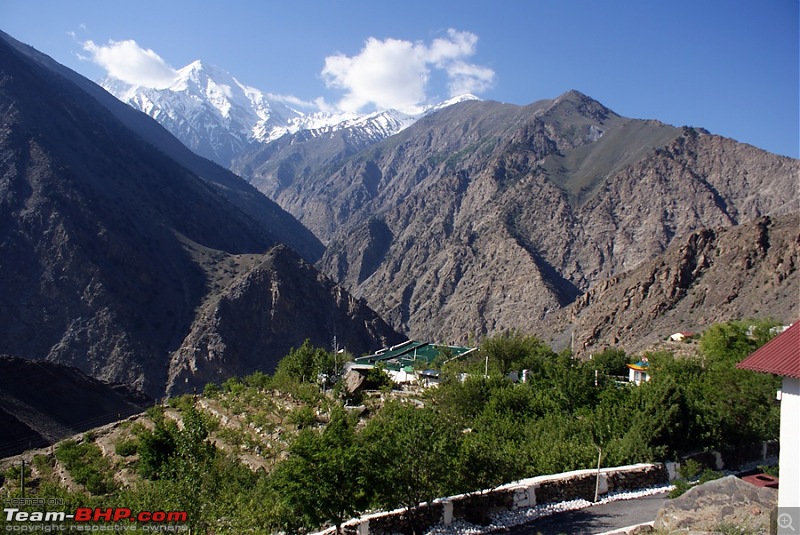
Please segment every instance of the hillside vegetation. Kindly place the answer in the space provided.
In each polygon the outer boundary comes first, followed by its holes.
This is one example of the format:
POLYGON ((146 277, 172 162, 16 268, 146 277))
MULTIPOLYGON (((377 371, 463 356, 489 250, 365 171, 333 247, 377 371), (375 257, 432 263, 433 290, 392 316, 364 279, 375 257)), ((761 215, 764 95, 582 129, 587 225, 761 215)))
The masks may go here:
MULTIPOLYGON (((283 358, 273 377, 260 372, 207 386, 203 395, 177 397, 138 416, 63 442, 51 450, 25 456, 33 467, 27 478, 25 495, 64 499, 66 511, 79 506, 124 507, 141 511, 187 511, 189 525, 200 532, 243 533, 301 532, 337 524, 366 510, 405 507, 415 524, 421 526, 416 504, 441 496, 476 491, 520 478, 595 466, 600 449, 604 466, 673 459, 696 450, 729 448, 778 437, 779 411, 773 400, 778 379, 734 368, 736 363, 773 336, 772 321, 718 323, 707 330, 693 350, 678 356, 666 351, 648 354, 652 380, 637 387, 616 380, 632 357, 612 348, 583 362, 566 353, 557 354, 539 339, 510 331, 489 339, 470 358, 445 364, 442 385, 422 391, 402 391, 389 385, 368 393, 351 394, 339 383, 333 387, 316 381, 342 366, 334 355, 306 343, 283 358), (527 383, 513 383, 505 374, 528 369, 527 383)), ((18 458, 2 462, 3 490, 9 497, 20 497, 18 458)), ((488 512, 475 511, 477 522, 488 512)), ((382 370, 371 374, 380 380, 382 370)))

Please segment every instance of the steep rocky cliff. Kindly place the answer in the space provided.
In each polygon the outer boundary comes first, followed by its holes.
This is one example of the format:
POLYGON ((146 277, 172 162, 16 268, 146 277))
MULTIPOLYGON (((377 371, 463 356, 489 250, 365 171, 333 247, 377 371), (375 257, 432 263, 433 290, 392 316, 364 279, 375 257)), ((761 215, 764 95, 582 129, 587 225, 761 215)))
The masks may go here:
POLYGON ((355 299, 285 247, 277 246, 264 255, 246 257, 236 256, 229 265, 245 267, 216 296, 206 301, 200 310, 191 330, 171 359, 167 391, 171 393, 183 391, 212 382, 218 382, 232 375, 245 375, 257 369, 272 369, 290 349, 300 347, 306 338, 319 347, 333 348, 334 336, 338 347, 358 356, 401 341, 405 338, 396 333, 363 302, 355 299))
POLYGON ((741 318, 770 317, 788 325, 800 319, 800 216, 794 214, 780 217, 764 217, 740 226, 699 230, 675 240, 664 253, 632 270, 594 285, 568 308, 548 320, 550 332, 562 333, 557 343, 564 346, 571 337, 576 354, 584 356, 615 345, 630 351, 637 351, 678 331, 699 331, 715 322, 741 318))

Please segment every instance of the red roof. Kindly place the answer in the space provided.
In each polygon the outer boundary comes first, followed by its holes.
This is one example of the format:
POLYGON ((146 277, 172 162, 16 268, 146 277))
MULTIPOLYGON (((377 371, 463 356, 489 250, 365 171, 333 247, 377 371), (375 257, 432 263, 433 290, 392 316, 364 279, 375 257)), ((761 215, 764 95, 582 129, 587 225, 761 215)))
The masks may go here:
POLYGON ((738 364, 737 368, 778 375, 786 377, 800 378, 800 320, 758 349, 738 364))

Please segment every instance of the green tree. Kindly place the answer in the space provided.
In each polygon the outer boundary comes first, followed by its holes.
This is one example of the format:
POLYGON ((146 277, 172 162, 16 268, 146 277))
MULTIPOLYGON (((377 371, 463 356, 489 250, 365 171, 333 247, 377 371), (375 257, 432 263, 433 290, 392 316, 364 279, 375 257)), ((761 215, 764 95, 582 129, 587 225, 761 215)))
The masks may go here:
POLYGON ((627 375, 627 370, 626 365, 628 362, 628 358, 624 350, 614 348, 610 348, 593 355, 591 360, 587 364, 590 368, 598 370, 600 375, 611 376, 622 376, 627 375))
POLYGON ((712 325, 702 335, 699 346, 700 352, 707 365, 713 366, 733 362, 737 362, 743 359, 773 337, 774 333, 771 329, 779 324, 772 320, 749 320, 747 321, 734 321, 712 325))
POLYGON ((322 432, 305 428, 291 445, 289 457, 277 466, 272 476, 272 483, 281 501, 281 528, 290 531, 300 531, 317 528, 326 523, 333 523, 339 533, 343 521, 359 514, 366 506, 364 490, 361 477, 362 460, 356 439, 355 424, 341 406, 336 406, 332 412, 330 421, 322 432))
POLYGON ((442 417, 431 408, 419 408, 406 404, 392 402, 387 404, 378 416, 371 420, 361 434, 367 465, 364 478, 367 488, 372 490, 372 505, 387 508, 401 506, 405 508, 409 523, 415 533, 419 533, 429 522, 420 504, 448 494, 452 487, 452 466, 458 430, 452 425, 452 421, 442 417))
POLYGON ((439 411, 466 427, 470 425, 472 420, 480 414, 496 389, 509 387, 511 383, 507 378, 495 375, 487 378, 481 376, 469 376, 463 382, 448 373, 438 388, 429 391, 429 396, 439 411))
POLYGON ((319 374, 332 374, 334 370, 334 356, 323 349, 313 347, 308 339, 298 349, 293 349, 279 362, 275 374, 275 379, 279 381, 286 379, 303 382, 316 382, 319 374))
MULTIPOLYGON (((453 486, 456 492, 479 495, 481 491, 493 488, 503 483, 511 481, 518 475, 518 444, 509 439, 510 432, 502 433, 493 432, 500 426, 518 426, 507 420, 498 421, 492 430, 474 430, 462 433, 458 440, 453 477, 453 486)), ((479 501, 477 506, 470 508, 468 520, 474 523, 486 524, 489 519, 489 511, 487 502, 479 501)))
POLYGON ((160 407, 156 410, 152 410, 148 412, 154 423, 154 430, 143 430, 138 436, 138 445, 137 449, 139 456, 138 471, 145 478, 154 480, 160 478, 162 470, 176 449, 176 441, 177 427, 174 422, 166 420, 160 407))
POLYGON ((626 435, 627 447, 643 461, 660 461, 676 457, 681 452, 686 451, 694 445, 688 435, 690 416, 684 389, 670 376, 657 375, 650 381, 641 385, 635 391, 633 419, 630 430, 626 435))
POLYGON ((505 374, 511 371, 531 370, 532 374, 536 375, 541 373, 548 360, 552 360, 556 356, 552 349, 537 338, 532 336, 524 336, 516 331, 512 330, 484 340, 481 346, 481 355, 488 356, 491 363, 499 363, 500 371, 505 374))

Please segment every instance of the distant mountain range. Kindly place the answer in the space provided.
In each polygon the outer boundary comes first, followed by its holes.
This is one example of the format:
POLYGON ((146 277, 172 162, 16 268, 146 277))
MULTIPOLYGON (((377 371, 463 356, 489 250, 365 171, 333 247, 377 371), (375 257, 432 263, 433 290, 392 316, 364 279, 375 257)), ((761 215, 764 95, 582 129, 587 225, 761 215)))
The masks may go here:
POLYGON ((355 136, 371 142, 376 142, 399 132, 427 114, 457 102, 477 98, 471 95, 466 95, 411 113, 394 110, 385 110, 364 114, 341 112, 322 112, 304 113, 291 106, 291 99, 274 95, 246 85, 221 68, 195 61, 178 71, 178 77, 168 88, 160 89, 130 85, 111 78, 101 82, 102 86, 122 101, 154 118, 193 151, 226 167, 230 167, 233 159, 249 148, 265 144, 285 136, 300 133, 307 138, 330 135, 338 131, 347 130, 355 136))
MULTIPOLYGON (((550 318, 566 319, 561 312, 600 283, 658 259, 674 242, 700 230, 736 226, 767 216, 780 217, 798 212, 798 162, 694 128, 623 117, 582 93, 573 90, 556 98, 521 106, 465 98, 445 103, 414 117, 389 112, 342 122, 340 116, 289 115, 278 101, 273 123, 238 128, 244 140, 220 161, 290 212, 327 246, 317 266, 367 302, 398 330, 413 337, 460 343, 511 328, 549 337, 554 328, 550 318)), ((225 128, 223 119, 265 93, 244 87, 237 101, 236 91, 223 92, 230 98, 218 98, 219 87, 239 84, 230 75, 194 64, 173 87, 158 92, 159 108, 140 89, 116 94, 157 119, 190 146, 209 146, 225 128), (214 109, 219 121, 182 119, 182 124, 215 124, 203 141, 185 135, 175 122, 177 103, 189 94, 198 104, 194 109, 214 109)), ((789 276, 773 296, 781 303, 771 314, 787 322, 800 313, 777 295, 798 284, 789 276)), ((727 319, 726 315, 765 314, 768 295, 761 304, 697 318, 698 322, 727 319)), ((589 335, 586 350, 625 339, 610 330, 608 336, 589 335)), ((671 329, 665 321, 658 329, 671 329)))

